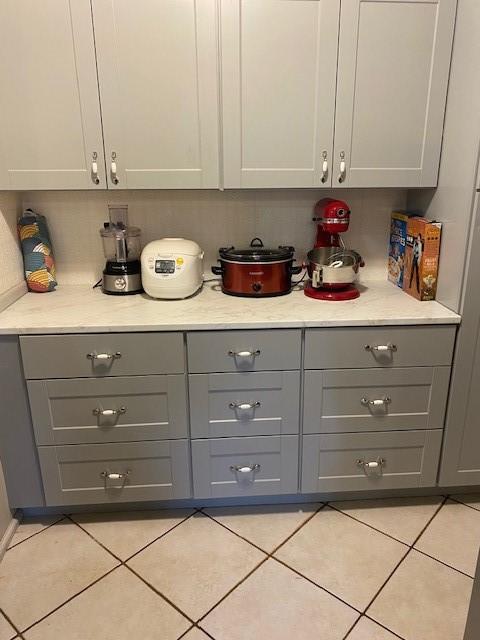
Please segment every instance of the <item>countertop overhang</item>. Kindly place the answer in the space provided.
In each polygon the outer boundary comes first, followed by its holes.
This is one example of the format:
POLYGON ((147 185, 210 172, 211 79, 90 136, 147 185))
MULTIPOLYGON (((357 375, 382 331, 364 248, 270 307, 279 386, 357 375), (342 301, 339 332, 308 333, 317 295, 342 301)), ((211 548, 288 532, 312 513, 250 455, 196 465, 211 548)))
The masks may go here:
POLYGON ((203 330, 365 326, 459 324, 461 317, 437 302, 420 302, 387 281, 367 281, 360 284, 361 294, 358 299, 344 302, 318 301, 306 297, 301 290, 295 290, 290 295, 258 299, 228 296, 222 293, 216 283, 208 283, 197 295, 185 300, 168 301, 151 299, 145 294, 129 296, 111 296, 103 294, 99 288, 93 289, 87 285, 60 285, 56 291, 48 293, 27 293, 0 314, 0 334, 43 334, 144 331, 188 331, 203 330))

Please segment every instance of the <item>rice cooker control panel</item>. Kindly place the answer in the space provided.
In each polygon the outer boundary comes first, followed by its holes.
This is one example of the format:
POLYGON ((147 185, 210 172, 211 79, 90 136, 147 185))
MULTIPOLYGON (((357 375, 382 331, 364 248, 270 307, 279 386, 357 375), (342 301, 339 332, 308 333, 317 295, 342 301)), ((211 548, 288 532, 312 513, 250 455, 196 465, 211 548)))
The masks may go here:
POLYGON ((179 273, 183 270, 185 263, 184 258, 180 256, 176 257, 172 256, 158 256, 149 256, 147 259, 148 270, 154 275, 161 278, 169 278, 179 273))

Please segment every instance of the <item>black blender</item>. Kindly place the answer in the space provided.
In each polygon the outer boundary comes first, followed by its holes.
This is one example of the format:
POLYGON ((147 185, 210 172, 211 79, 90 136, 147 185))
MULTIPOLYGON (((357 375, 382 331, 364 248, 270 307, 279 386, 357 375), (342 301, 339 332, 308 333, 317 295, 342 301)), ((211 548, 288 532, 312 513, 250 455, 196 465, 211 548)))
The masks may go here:
POLYGON ((102 238, 104 254, 107 260, 102 279, 102 292, 111 295, 129 295, 142 292, 140 254, 141 250, 140 241, 141 232, 139 228, 128 226, 128 205, 109 205, 109 222, 105 222, 100 234, 102 238))

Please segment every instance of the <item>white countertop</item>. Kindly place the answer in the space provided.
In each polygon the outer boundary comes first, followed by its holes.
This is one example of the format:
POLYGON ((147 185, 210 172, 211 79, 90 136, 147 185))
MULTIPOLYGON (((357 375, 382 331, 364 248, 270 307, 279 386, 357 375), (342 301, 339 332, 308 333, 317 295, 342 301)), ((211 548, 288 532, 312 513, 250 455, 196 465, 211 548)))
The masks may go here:
POLYGON ((27 293, 0 314, 0 334, 26 334, 188 330, 266 328, 441 324, 457 324, 461 317, 437 302, 419 302, 387 281, 362 282, 360 298, 345 302, 329 302, 313 300, 305 296, 301 290, 294 291, 289 295, 279 297, 258 299, 233 297, 222 294, 216 283, 207 283, 199 294, 189 299, 180 301, 163 301, 150 299, 145 294, 121 297, 104 295, 99 288, 93 289, 86 285, 65 285, 50 293, 27 293))

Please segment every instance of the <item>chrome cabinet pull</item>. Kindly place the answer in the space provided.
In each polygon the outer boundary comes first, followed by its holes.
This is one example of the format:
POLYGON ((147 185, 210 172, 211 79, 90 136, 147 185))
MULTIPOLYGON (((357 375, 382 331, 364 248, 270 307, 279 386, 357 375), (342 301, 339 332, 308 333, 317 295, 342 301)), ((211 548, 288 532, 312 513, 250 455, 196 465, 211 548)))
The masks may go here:
POLYGON ((117 185, 119 182, 117 175, 116 153, 117 152, 112 152, 111 155, 111 179, 113 183, 113 184, 117 185))
POLYGON ((261 404, 258 400, 254 402, 248 403, 229 402, 229 408, 233 410, 251 410, 257 408, 261 406, 261 404))
POLYGON ((384 458, 379 457, 373 461, 366 461, 363 459, 357 459, 356 464, 363 469, 366 476, 376 476, 378 477, 383 475, 383 469, 386 463, 384 458))
POLYGON ((240 357, 244 358, 249 357, 255 357, 260 355, 261 351, 258 349, 256 350, 250 350, 236 351, 230 350, 228 351, 228 355, 232 357, 240 357))
POLYGON ((325 183, 328 177, 328 168, 327 151, 324 150, 322 153, 323 162, 322 164, 322 168, 321 183, 325 183))
POLYGON ((105 484, 105 488, 109 488, 108 481, 122 480, 121 485, 113 485, 116 488, 120 489, 124 487, 131 473, 131 470, 127 470, 123 473, 111 472, 109 470, 105 470, 100 473, 100 475, 104 480, 105 484))
POLYGON ((121 352, 109 353, 101 353, 91 352, 86 355, 87 359, 94 360, 112 360, 121 358, 122 356, 121 352))
POLYGON ((362 397, 361 402, 362 406, 378 406, 391 404, 392 400, 389 396, 385 396, 384 398, 378 399, 373 399, 371 400, 365 397, 362 397))
POLYGON ((252 473, 256 471, 259 471, 261 467, 260 464, 254 464, 250 465, 243 466, 239 465, 234 465, 230 466, 230 470, 234 473, 238 473, 245 474, 252 473))
POLYGON ((99 177, 98 178, 98 173, 97 152, 93 152, 92 157, 91 172, 91 176, 93 181, 97 186, 100 182, 99 177))
POLYGON ((385 344, 387 345, 368 345, 368 344, 364 347, 366 351, 375 352, 384 352, 388 351, 395 352, 397 351, 397 345, 390 343, 385 344))
POLYGON ((105 417, 121 415, 121 414, 125 414, 127 410, 126 407, 123 407, 123 406, 118 409, 109 409, 103 410, 99 408, 96 408, 92 410, 93 415, 98 416, 105 416, 105 417))
POLYGON ((339 183, 343 183, 345 179, 346 173, 345 152, 341 150, 340 155, 340 172, 338 177, 338 181, 339 183))

